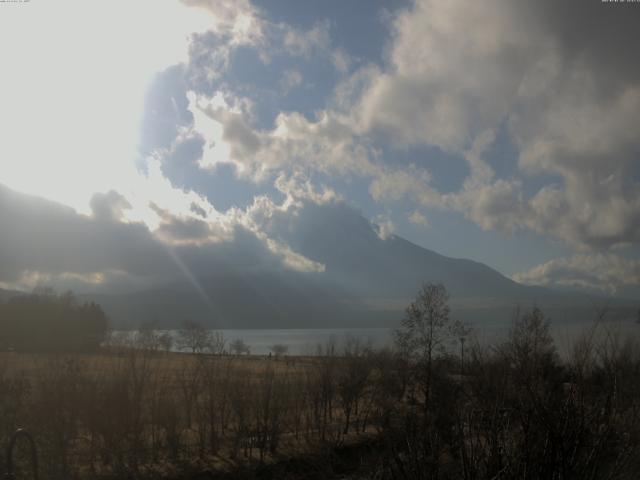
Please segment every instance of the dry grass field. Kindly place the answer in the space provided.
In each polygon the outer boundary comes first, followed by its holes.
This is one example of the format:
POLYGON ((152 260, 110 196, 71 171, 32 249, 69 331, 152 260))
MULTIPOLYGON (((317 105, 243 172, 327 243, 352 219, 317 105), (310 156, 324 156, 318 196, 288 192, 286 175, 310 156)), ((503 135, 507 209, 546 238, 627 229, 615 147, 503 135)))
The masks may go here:
MULTIPOLYGON (((144 357, 153 371, 166 373, 170 372, 177 373, 194 362, 205 360, 211 364, 225 365, 230 362, 237 368, 249 374, 258 374, 266 368, 273 369, 275 373, 302 374, 307 369, 317 364, 318 358, 310 356, 288 356, 279 358, 262 355, 244 355, 240 356, 226 355, 212 355, 175 352, 156 352, 144 357)), ((97 375, 120 369, 130 358, 128 350, 104 350, 99 352, 87 353, 44 353, 0 352, 0 370, 6 374, 35 377, 49 364, 57 362, 62 358, 80 362, 88 374, 97 375)))
MULTIPOLYGON (((347 358, 242 356, 154 352, 122 347, 95 353, 28 353, 6 352, 0 354, 0 385, 3 395, 2 435, 5 442, 14 428, 25 426, 36 437, 44 478, 174 477, 178 472, 205 470, 226 471, 251 463, 268 464, 280 459, 310 454, 368 438, 372 431, 372 398, 365 390, 366 377, 355 387, 349 387, 347 358)), ((362 369, 363 357, 355 362, 362 369)))
MULTIPOLYGON (((612 335, 590 335, 577 339, 566 358, 559 357, 544 314, 535 308, 515 321, 506 341, 488 348, 469 344, 463 360, 434 348, 448 331, 436 326, 423 335, 408 322, 393 351, 374 351, 356 342, 339 352, 329 347, 315 357, 274 357, 171 353, 146 348, 114 347, 91 354, 1 352, 0 356, 0 440, 5 446, 15 428, 26 427, 37 441, 41 478, 53 479, 304 478, 378 478, 386 480, 463 479, 638 479, 640 444, 640 350, 636 339, 612 335), (361 477, 345 475, 356 470, 361 477)), ((18 465, 21 476, 29 472, 28 456, 21 445, 18 465)))

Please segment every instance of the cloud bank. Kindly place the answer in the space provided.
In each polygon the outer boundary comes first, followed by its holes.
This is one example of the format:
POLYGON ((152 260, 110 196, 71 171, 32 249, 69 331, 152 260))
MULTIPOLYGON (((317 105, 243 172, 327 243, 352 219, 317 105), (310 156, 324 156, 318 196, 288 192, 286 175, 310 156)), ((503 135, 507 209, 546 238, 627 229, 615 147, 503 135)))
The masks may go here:
MULTIPOLYGON (((230 259, 249 269, 260 265, 321 273, 326 265, 300 254, 285 235, 285 218, 302 214, 305 205, 327 205, 350 201, 358 184, 364 184, 369 200, 385 213, 375 217, 380 238, 388 238, 404 221, 424 228, 432 223, 433 214, 459 216, 483 229, 511 235, 527 232, 557 241, 574 253, 567 258, 551 260, 514 277, 521 282, 582 287, 612 292, 640 282, 626 254, 640 248, 640 68, 632 46, 640 43, 639 11, 634 5, 576 1, 521 3, 502 0, 482 2, 419 0, 381 16, 389 34, 381 61, 355 57, 337 40, 335 22, 321 18, 307 24, 287 24, 245 0, 182 0, 184 12, 199 12, 206 22, 183 21, 190 26, 177 51, 150 60, 146 69, 163 65, 145 96, 136 168, 129 161, 120 171, 135 172, 129 185, 103 185, 86 195, 89 208, 84 214, 3 191, 3 217, 12 231, 3 230, 2 283, 24 285, 58 275, 70 281, 95 284, 129 275, 141 283, 182 273, 178 261, 212 267, 230 259), (449 163, 463 162, 465 172, 454 187, 442 185, 428 156, 406 154, 424 149, 440 153, 449 163), (244 204, 221 209, 215 200, 225 187, 222 172, 229 171, 237 190, 246 189, 244 204), (257 77, 252 85, 237 80, 250 60, 276 71, 270 83, 257 77), (52 232, 52 243, 35 256, 16 242, 22 235, 34 252, 40 231, 52 232), (322 101, 305 103, 318 82, 327 84, 322 101), (506 168, 497 158, 499 150, 513 152, 506 168), (386 213, 400 204, 402 219, 386 213), (329 65, 330 73, 318 74, 317 64, 329 65), (331 187, 340 181, 347 185, 342 190, 331 187), (18 225, 10 212, 26 220, 18 225)), ((78 141, 72 151, 78 171, 90 172, 90 159, 112 123, 96 123, 87 142, 78 141)), ((59 184, 47 186, 47 193, 64 191, 59 184)), ((64 149, 52 149, 62 159, 64 149)))

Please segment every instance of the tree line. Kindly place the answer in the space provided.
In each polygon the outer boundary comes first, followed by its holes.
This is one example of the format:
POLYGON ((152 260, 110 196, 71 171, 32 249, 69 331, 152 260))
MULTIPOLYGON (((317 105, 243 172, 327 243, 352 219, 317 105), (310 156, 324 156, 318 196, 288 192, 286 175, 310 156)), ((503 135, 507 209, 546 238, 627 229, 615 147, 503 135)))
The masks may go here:
POLYGON ((58 294, 48 288, 34 289, 33 293, 16 296, 4 303, 0 303, 0 349, 4 350, 37 352, 42 351, 96 351, 107 336, 108 320, 101 307, 94 303, 80 303, 71 291, 58 294))
POLYGON ((318 356, 280 362, 239 355, 177 355, 145 346, 148 335, 139 336, 140 348, 113 348, 103 356, 51 355, 31 376, 16 369, 0 371, 1 408, 0 441, 19 424, 26 424, 36 436, 40 450, 43 478, 188 478, 190 474, 266 464, 312 452, 325 459, 308 465, 302 478, 344 478, 344 474, 333 470, 336 449, 359 442, 372 445, 365 462, 357 458, 360 477, 387 480, 456 479, 470 480, 509 479, 636 479, 640 470, 640 347, 636 338, 619 336, 605 324, 605 312, 599 312, 591 328, 575 340, 569 356, 560 358, 550 332, 549 319, 537 308, 516 312, 506 340, 486 347, 474 341, 470 330, 450 317, 446 288, 428 283, 408 307, 392 348, 377 350, 353 337, 339 347, 331 342, 318 347, 318 356))

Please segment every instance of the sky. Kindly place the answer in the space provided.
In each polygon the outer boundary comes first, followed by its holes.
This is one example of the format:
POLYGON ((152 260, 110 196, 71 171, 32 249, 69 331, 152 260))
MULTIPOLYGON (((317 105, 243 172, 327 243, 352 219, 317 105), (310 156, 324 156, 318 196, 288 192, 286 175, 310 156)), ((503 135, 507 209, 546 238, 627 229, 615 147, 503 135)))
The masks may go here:
MULTIPOLYGON (((0 222, 0 288, 29 288, 42 283, 105 291, 146 287, 179 274, 192 277, 194 267, 220 257, 243 268, 281 268, 321 273, 325 265, 290 247, 286 233, 293 223, 305 221, 306 205, 345 205, 356 219, 363 214, 383 240, 394 234, 444 255, 481 261, 521 283, 577 288, 616 294, 640 287, 640 61, 636 58, 640 37, 640 3, 588 1, 487 2, 447 1, 145 0, 32 0, 0 3, 0 222)), ((344 228, 340 225, 317 225, 321 228, 344 228)))

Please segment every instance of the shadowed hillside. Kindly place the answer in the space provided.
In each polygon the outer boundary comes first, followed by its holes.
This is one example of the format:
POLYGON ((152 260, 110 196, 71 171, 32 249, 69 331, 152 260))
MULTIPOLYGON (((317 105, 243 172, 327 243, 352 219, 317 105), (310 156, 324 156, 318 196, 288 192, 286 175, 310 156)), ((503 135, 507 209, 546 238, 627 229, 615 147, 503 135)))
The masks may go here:
POLYGON ((325 272, 297 272, 288 270, 252 271, 236 269, 227 264, 220 264, 215 270, 194 273, 195 283, 186 281, 158 289, 124 295, 94 295, 87 297, 100 303, 117 326, 131 326, 143 321, 155 321, 164 326, 175 327, 187 317, 220 328, 295 328, 369 326, 394 326, 412 293, 424 281, 441 282, 453 293, 453 313, 466 321, 509 321, 515 308, 536 305, 546 308, 552 317, 564 321, 587 320, 593 317, 594 306, 609 304, 615 317, 631 318, 634 314, 631 302, 617 301, 519 284, 480 262, 450 258, 416 245, 398 236, 381 239, 372 223, 352 209, 342 204, 320 206, 309 204, 304 212, 279 231, 287 234, 281 238, 304 256, 325 266, 325 272))

